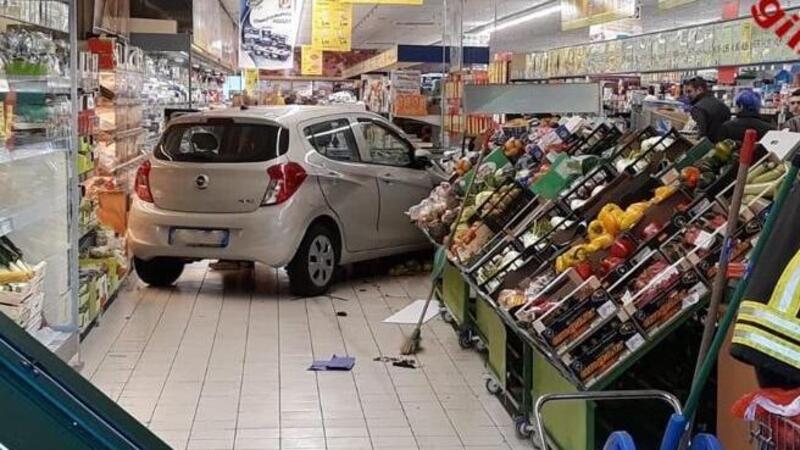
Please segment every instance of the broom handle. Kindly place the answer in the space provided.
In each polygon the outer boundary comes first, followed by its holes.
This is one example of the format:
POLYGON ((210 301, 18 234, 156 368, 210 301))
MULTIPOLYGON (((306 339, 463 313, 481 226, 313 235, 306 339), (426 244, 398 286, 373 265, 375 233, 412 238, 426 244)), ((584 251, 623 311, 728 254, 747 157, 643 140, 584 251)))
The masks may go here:
POLYGON ((711 298, 695 368, 694 377, 697 377, 703 364, 713 338, 719 312, 719 307, 724 296, 725 286, 728 280, 727 272, 733 247, 732 237, 738 227, 740 210, 748 173, 753 160, 755 143, 757 136, 755 130, 749 129, 745 132, 744 142, 740 153, 738 170, 733 195, 729 208, 723 244, 716 273, 713 281, 711 298))
MULTIPOLYGON (((461 221, 466 202, 470 196, 481 166, 483 161, 484 153, 481 149, 477 161, 473 171, 473 175, 469 181, 463 198, 460 204, 459 209, 454 225, 451 229, 446 241, 444 243, 447 248, 443 251, 447 252, 451 245, 457 229, 458 225, 461 221)), ((424 305, 416 326, 416 329, 420 329, 424 321, 427 311, 435 292, 436 284, 436 280, 433 280, 431 289, 424 305)))
POLYGON ((693 418, 698 407, 702 392, 723 342, 739 308, 749 281, 752 269, 757 262, 786 199, 796 180, 800 163, 800 153, 796 153, 789 169, 768 215, 764 226, 757 242, 752 252, 745 275, 739 282, 711 343, 705 359, 698 373, 694 378, 684 413, 687 418, 693 418))

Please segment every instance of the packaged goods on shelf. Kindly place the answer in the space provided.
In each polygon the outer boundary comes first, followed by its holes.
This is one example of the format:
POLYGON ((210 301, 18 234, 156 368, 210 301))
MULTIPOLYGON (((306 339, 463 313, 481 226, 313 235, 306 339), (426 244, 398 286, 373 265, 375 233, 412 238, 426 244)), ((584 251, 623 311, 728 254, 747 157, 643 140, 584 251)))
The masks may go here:
POLYGON ((0 312, 5 314, 23 328, 33 330, 38 329, 42 324, 42 313, 44 297, 43 283, 45 275, 46 262, 42 262, 33 266, 26 262, 21 250, 6 235, 0 238, 0 312))

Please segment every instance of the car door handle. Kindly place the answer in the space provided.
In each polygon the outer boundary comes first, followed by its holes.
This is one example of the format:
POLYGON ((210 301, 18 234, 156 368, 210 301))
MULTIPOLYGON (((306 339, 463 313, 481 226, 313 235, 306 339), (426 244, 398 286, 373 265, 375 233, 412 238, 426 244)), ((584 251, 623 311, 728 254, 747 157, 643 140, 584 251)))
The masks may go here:
POLYGON ((380 179, 386 183, 391 183, 394 179, 393 175, 390 173, 386 173, 382 175, 381 174, 380 179))

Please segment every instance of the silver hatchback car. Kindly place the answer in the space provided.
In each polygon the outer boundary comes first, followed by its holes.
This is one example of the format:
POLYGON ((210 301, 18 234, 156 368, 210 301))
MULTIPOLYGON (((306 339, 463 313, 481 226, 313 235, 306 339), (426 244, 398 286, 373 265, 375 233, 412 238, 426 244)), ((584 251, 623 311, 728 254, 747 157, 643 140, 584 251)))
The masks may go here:
POLYGON ((406 217, 404 212, 424 198, 440 179, 427 169, 428 161, 396 126, 358 106, 287 106, 224 110, 184 115, 171 121, 149 159, 140 166, 135 181, 135 195, 129 217, 128 243, 133 254, 135 268, 141 279, 152 285, 170 285, 179 278, 187 261, 209 259, 253 261, 276 267, 287 267, 292 293, 299 295, 318 295, 330 288, 337 265, 426 248, 426 239, 406 217))

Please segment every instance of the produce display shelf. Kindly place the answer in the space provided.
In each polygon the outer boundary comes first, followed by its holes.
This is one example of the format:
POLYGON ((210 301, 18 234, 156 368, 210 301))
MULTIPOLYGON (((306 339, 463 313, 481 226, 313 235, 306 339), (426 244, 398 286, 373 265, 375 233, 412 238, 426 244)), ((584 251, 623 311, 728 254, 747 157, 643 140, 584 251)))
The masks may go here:
MULTIPOLYGON (((22 25, 26 27, 30 27, 42 31, 55 33, 63 37, 69 35, 68 31, 29 21, 4 13, 0 13, 0 20, 6 20, 15 22, 17 24, 22 25)), ((65 0, 55 0, 60 3, 64 3, 68 4, 69 2, 65 0)))
POLYGON ((11 211, 0 210, 0 237, 16 231, 22 230, 28 226, 51 216, 53 212, 50 206, 55 203, 60 204, 66 201, 66 193, 60 193, 54 198, 45 198, 19 209, 11 211))
POLYGON ((0 164, 15 163, 26 159, 39 157, 55 153, 67 152, 69 143, 67 138, 62 138, 39 143, 27 145, 17 146, 12 149, 8 148, 0 150, 0 164))
POLYGON ((114 291, 110 293, 106 302, 90 320, 88 324, 81 330, 79 338, 81 341, 86 338, 93 328, 98 324, 98 320, 103 313, 111 306, 116 299, 119 293, 128 280, 131 270, 129 270, 121 276, 119 282, 114 291))

